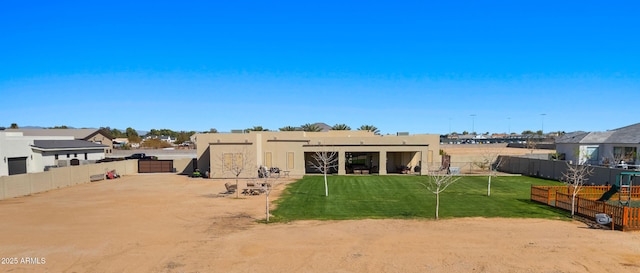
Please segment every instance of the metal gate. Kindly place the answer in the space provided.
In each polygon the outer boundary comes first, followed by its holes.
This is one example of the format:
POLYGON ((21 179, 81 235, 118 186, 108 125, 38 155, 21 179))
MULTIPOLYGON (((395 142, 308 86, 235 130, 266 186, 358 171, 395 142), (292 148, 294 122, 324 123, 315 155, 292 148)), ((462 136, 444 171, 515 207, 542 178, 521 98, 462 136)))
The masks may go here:
POLYGON ((173 160, 138 160, 138 173, 168 173, 173 172, 173 160))

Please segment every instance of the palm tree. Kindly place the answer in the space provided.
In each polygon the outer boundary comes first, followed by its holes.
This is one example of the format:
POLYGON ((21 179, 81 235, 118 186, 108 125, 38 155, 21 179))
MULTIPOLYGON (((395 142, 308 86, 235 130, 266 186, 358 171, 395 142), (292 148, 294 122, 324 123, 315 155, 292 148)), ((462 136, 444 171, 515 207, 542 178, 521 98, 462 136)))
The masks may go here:
POLYGON ((261 126, 253 126, 252 128, 248 128, 244 130, 245 132, 256 131, 269 131, 269 130, 264 128, 261 126))
POLYGON ((357 130, 361 130, 373 132, 374 134, 378 135, 380 134, 380 130, 376 127, 372 125, 363 125, 357 130))
POLYGON ((337 124, 335 125, 330 129, 335 130, 351 130, 351 127, 347 126, 349 125, 343 124, 337 124))
POLYGON ((291 126, 286 126, 278 129, 281 131, 299 131, 299 128, 298 128, 291 126))
POLYGON ((302 130, 306 132, 318 132, 322 131, 322 128, 317 125, 318 124, 314 124, 306 123, 308 124, 301 125, 302 130))

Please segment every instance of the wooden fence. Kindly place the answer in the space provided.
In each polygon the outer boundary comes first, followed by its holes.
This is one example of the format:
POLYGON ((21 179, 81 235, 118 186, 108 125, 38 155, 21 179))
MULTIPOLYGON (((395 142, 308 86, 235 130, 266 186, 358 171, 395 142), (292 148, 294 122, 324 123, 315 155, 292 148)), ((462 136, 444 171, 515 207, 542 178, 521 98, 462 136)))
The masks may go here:
MULTIPOLYGON (((597 201, 611 186, 584 186, 575 199, 575 214, 584 217, 595 220, 595 215, 599 213, 605 213, 612 217, 612 229, 618 229, 624 231, 640 230, 640 208, 636 208, 609 204, 601 201, 597 201)), ((568 211, 572 209, 570 190, 569 186, 531 186, 531 200, 568 211)), ((633 186, 632 190, 631 200, 640 200, 640 186, 633 186)), ((618 199, 617 193, 609 200, 614 200, 618 199)))

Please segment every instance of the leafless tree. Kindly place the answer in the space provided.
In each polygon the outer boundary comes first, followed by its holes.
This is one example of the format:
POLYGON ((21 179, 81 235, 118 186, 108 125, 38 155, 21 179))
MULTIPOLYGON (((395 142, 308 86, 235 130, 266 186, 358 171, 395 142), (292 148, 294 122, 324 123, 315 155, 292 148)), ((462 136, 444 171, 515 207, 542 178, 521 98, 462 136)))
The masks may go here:
POLYGON ((450 185, 454 183, 460 179, 460 177, 449 174, 445 171, 430 171, 428 177, 428 184, 421 183, 426 189, 430 191, 436 195, 436 206, 435 215, 436 221, 439 217, 440 193, 446 190, 450 185))
POLYGON ((485 150, 482 155, 481 161, 483 166, 488 170, 488 179, 487 192, 487 196, 490 196, 491 192, 491 183, 492 177, 497 176, 497 170, 502 162, 502 158, 498 155, 502 152, 500 151, 485 150))
POLYGON ((562 176, 564 182, 568 185, 569 189, 569 193, 571 196, 571 215, 573 216, 575 213, 575 198, 579 193, 582 189, 586 181, 588 181, 590 177, 593 173, 593 167, 586 165, 580 165, 577 161, 575 165, 567 163, 567 170, 562 176))
POLYGON ((529 148, 531 155, 535 149, 536 149, 537 143, 533 138, 533 136, 531 136, 526 139, 525 146, 526 146, 528 150, 529 148))
POLYGON ((277 176, 264 176, 263 179, 263 188, 265 192, 265 209, 266 223, 268 223, 270 218, 270 203, 269 199, 271 191, 277 186, 279 181, 277 176))
POLYGON ((623 161, 625 161, 625 155, 622 153, 614 153, 613 151, 609 153, 609 156, 604 158, 603 163, 606 167, 615 167, 623 161))
POLYGON ((223 173, 228 173, 232 174, 235 178, 236 190, 236 197, 239 198, 239 191, 236 189, 239 189, 239 177, 241 174, 250 172, 254 170, 254 166, 253 161, 251 157, 247 151, 245 147, 241 151, 234 153, 223 153, 221 158, 222 168, 223 173))
POLYGON ((338 156, 337 152, 321 151, 316 151, 312 156, 313 160, 309 161, 309 164, 315 169, 323 173, 324 177, 325 192, 325 196, 328 196, 328 191, 327 174, 331 168, 338 168, 338 156))

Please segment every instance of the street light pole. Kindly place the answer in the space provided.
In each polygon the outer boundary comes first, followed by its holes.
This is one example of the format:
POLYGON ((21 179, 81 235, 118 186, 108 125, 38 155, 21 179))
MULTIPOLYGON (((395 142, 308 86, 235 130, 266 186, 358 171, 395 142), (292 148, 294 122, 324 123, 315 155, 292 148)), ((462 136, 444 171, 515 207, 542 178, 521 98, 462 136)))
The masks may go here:
POLYGON ((542 129, 541 127, 542 130, 543 135, 544 133, 544 116, 547 114, 543 113, 541 114, 542 118, 542 129))

